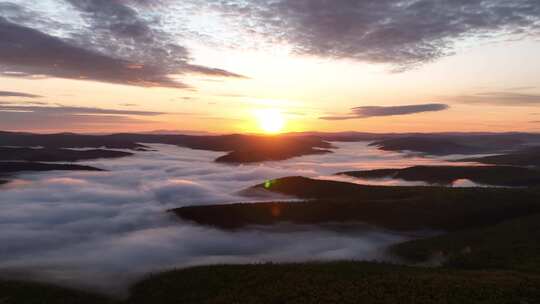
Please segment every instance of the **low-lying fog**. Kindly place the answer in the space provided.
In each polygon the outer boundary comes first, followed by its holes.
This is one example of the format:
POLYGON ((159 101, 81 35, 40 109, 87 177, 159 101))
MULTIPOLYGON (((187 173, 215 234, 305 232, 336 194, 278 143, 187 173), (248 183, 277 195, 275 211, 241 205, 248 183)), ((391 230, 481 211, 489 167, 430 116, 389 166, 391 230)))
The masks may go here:
MULTIPOLYGON (((240 190, 268 179, 294 175, 333 179, 336 172, 360 169, 391 168, 422 164, 445 164, 444 160, 432 158, 407 157, 403 154, 381 151, 362 143, 334 143, 339 148, 332 154, 301 157, 285 161, 236 166, 214 163, 213 159, 224 153, 188 149, 165 145, 150 145, 157 151, 137 152, 135 156, 120 159, 80 162, 109 170, 108 172, 56 172, 19 175, 15 181, 0 187, 0 272, 7 277, 46 280, 56 283, 96 288, 108 292, 125 291, 128 285, 145 274, 173 268, 204 264, 342 259, 385 259, 383 249, 391 244, 405 240, 412 236, 365 228, 349 232, 306 226, 282 225, 278 227, 255 228, 234 232, 228 232, 183 222, 164 211, 171 208, 189 205, 236 202, 249 200, 234 194, 240 190)), ((377 183, 394 184, 405 184, 401 181, 385 180, 377 183)))

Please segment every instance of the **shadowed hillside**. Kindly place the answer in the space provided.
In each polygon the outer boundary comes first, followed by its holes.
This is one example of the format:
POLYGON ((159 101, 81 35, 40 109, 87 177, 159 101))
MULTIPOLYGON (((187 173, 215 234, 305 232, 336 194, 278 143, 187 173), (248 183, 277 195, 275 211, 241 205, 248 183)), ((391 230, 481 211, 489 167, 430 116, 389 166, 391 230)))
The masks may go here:
POLYGON ((14 281, 6 281, 0 280, 0 303, 5 304, 84 304, 108 304, 115 303, 114 301, 102 296, 82 291, 69 289, 45 284, 14 281))
POLYGON ((134 154, 132 153, 120 151, 97 149, 87 150, 77 150, 48 148, 20 148, 0 147, 0 160, 7 161, 54 162, 72 162, 103 158, 117 158, 130 156, 134 154))
POLYGON ((532 186, 540 184, 540 171, 527 168, 504 166, 415 166, 402 169, 380 169, 364 171, 353 171, 338 173, 344 175, 355 177, 370 179, 387 178, 399 179, 409 181, 423 181, 431 184, 450 185, 454 182, 461 179, 467 179, 477 183, 489 185, 504 186, 532 186))
POLYGON ((62 170, 75 171, 79 170, 84 171, 104 171, 101 169, 89 166, 69 164, 53 164, 47 163, 25 162, 6 162, 0 161, 0 172, 5 173, 12 173, 26 171, 47 171, 62 170))
MULTIPOLYGON (((282 222, 289 222, 303 224, 315 224, 337 222, 362 222, 382 227, 399 230, 439 229, 452 231, 495 224, 504 220, 540 212, 540 192, 536 189, 458 188, 432 187, 400 187, 364 186, 340 182, 316 180, 298 177, 277 179, 265 187, 270 191, 312 199, 304 202, 253 203, 207 206, 192 206, 179 208, 172 211, 181 218, 201 224, 214 226, 227 229, 235 229, 250 225, 270 225, 282 222)), ((257 188, 266 186, 260 184, 257 188)))
MULTIPOLYGON (((19 133, 0 132, 0 145, 7 147, 34 147, 38 146, 50 149, 69 148, 79 148, 98 147, 139 150, 147 150, 143 143, 169 144, 194 149, 228 152, 225 156, 220 157, 215 161, 227 163, 244 163, 286 159, 304 155, 329 153, 330 144, 317 137, 311 136, 284 136, 234 135, 205 136, 183 135, 130 134, 94 135, 83 135, 67 133, 57 134, 41 134, 19 133)), ((56 150, 57 154, 68 158, 66 150, 56 150)))
POLYGON ((461 161, 470 161, 483 163, 488 164, 503 165, 526 166, 533 166, 540 167, 540 147, 530 147, 528 148, 509 153, 498 155, 489 156, 476 158, 470 158, 464 159, 461 161))
POLYGON ((145 148, 144 146, 136 143, 131 140, 108 136, 106 135, 83 135, 71 133, 45 134, 19 133, 9 132, 0 132, 0 144, 5 147, 7 146, 18 147, 34 147, 57 148, 98 148, 103 147, 111 149, 131 149, 135 150, 145 148))
POLYGON ((28 162, 10 162, 0 161, 0 185, 4 184, 9 182, 10 177, 14 174, 22 172, 33 172, 56 171, 105 171, 95 167, 82 165, 68 164, 54 164, 50 163, 28 162))
POLYGON ((371 145, 375 146, 382 150, 391 151, 410 151, 434 155, 469 154, 498 153, 519 149, 531 144, 536 144, 540 143, 540 135, 536 134, 519 133, 483 134, 466 133, 448 134, 420 134, 409 136, 385 139, 373 142, 371 145))
POLYGON ((510 220, 492 226, 465 230, 425 239, 414 240, 393 246, 390 250, 395 254, 414 262, 424 262, 433 259, 440 259, 445 266, 466 269, 505 269, 519 271, 540 273, 540 226, 540 215, 537 214, 510 220))

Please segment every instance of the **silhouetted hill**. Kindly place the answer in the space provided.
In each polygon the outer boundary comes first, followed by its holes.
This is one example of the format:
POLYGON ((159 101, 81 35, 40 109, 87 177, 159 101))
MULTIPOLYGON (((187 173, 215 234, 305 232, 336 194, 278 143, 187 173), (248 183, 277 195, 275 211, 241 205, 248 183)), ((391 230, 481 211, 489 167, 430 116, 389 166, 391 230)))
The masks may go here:
POLYGON ((48 134, 17 133, 7 132, 0 132, 0 146, 23 147, 34 147, 57 148, 98 148, 102 147, 114 149, 138 149, 145 148, 144 146, 129 140, 120 138, 112 137, 108 135, 83 135, 70 133, 48 134))
POLYGON ((16 161, 12 162, 0 161, 0 185, 5 184, 9 182, 9 178, 14 174, 21 172, 29 172, 58 171, 104 171, 104 170, 97 168, 89 166, 70 164, 59 164, 32 162, 22 162, 16 161))
POLYGON ((390 249, 393 253, 415 262, 422 262, 437 259, 443 262, 444 266, 467 269, 505 269, 509 270, 540 273, 540 242, 540 214, 513 219, 491 226, 464 230, 430 238, 415 240, 395 245, 390 249))
POLYGON ((529 186, 540 185, 540 171, 522 167, 500 166, 415 166, 402 169, 380 169, 364 171, 353 171, 338 173, 339 174, 355 177, 371 179, 384 178, 392 178, 410 181, 423 181, 431 184, 448 185, 460 179, 467 179, 477 183, 489 185, 504 186, 529 186))
POLYGON ((410 137, 406 138, 402 138, 379 141, 370 145, 375 146, 382 150, 391 151, 410 151, 426 153, 436 155, 463 154, 474 154, 481 153, 484 149, 477 147, 473 147, 457 143, 454 141, 449 139, 433 138, 425 138, 410 137))
POLYGON ((130 134, 129 133, 106 135, 82 135, 66 133, 58 134, 38 134, 1 132, 0 137, 0 146, 31 147, 39 146, 51 149, 95 147, 118 148, 138 150, 146 150, 144 143, 153 143, 168 144, 195 149, 230 152, 216 161, 233 163, 254 162, 273 160, 282 160, 303 155, 325 153, 330 153, 326 149, 331 148, 330 144, 317 137, 311 136, 277 136, 243 135, 234 134, 230 135, 205 136, 183 135, 130 134))
POLYGON ((36 162, 34 161, 51 162, 71 162, 102 158, 119 158, 133 155, 133 153, 118 151, 98 149, 86 150, 76 150, 52 148, 24 148, 4 147, 0 147, 0 160, 7 161, 29 161, 36 162))
POLYGON ((483 163, 488 164, 506 165, 523 166, 533 166, 540 167, 540 146, 535 146, 504 154, 498 155, 489 156, 477 158, 470 158, 460 160, 462 161, 470 161, 483 163))
POLYGON ((66 170, 75 171, 79 170, 86 171, 104 171, 101 169, 89 166, 70 164, 52 164, 48 163, 28 162, 8 162, 0 161, 0 172, 5 173, 10 173, 28 171, 43 171, 66 170))
POLYGON ((330 151, 321 149, 331 148, 330 144, 316 137, 308 136, 301 136, 297 137, 281 136, 240 135, 236 134, 230 135, 208 136, 172 135, 151 135, 129 134, 117 134, 111 136, 143 143, 165 143, 195 149, 230 152, 229 153, 216 159, 217 162, 240 163, 244 163, 277 160, 281 160, 304 155, 326 153, 330 153, 330 151))
POLYGON ((374 133, 350 131, 342 132, 305 132, 289 133, 286 135, 297 136, 314 136, 327 141, 347 142, 364 141, 381 141, 404 138, 439 139, 446 139, 458 142, 467 142, 471 143, 477 140, 483 141, 497 145, 497 143, 515 145, 513 144, 532 143, 540 143, 540 134, 536 133, 507 132, 503 133, 483 132, 448 132, 426 133, 413 132, 411 133, 374 133))
POLYGON ((387 228, 400 230, 439 229, 452 231, 495 224, 507 219, 528 215, 540 212, 540 191, 536 189, 482 188, 411 187, 366 186, 332 181, 324 181, 293 177, 280 179, 265 187, 268 191, 312 199, 301 202, 252 203, 206 206, 190 206, 171 210, 181 218, 203 224, 228 229, 235 229, 250 225, 271 225, 281 222, 289 222, 303 224, 316 224, 336 222, 361 222, 387 228))
POLYGON ((12 175, 21 172, 26 172, 61 171, 105 171, 96 167, 77 165, 71 164, 52 164, 48 163, 28 162, 21 162, 17 161, 13 162, 0 161, 0 185, 5 184, 9 182, 12 175))
MULTIPOLYGON (((335 181, 314 179, 298 176, 293 176, 270 180, 242 191, 241 193, 248 196, 253 192, 257 195, 261 191, 267 191, 300 198, 311 199, 323 199, 336 198, 345 199, 349 198, 360 199, 397 199, 408 198, 425 192, 426 187, 388 187, 382 186, 360 185, 351 183, 335 181)), ((431 187, 432 191, 440 188, 431 187)))
POLYGON ((69 133, 51 134, 40 134, 0 132, 0 146, 33 147, 39 146, 49 148, 98 148, 143 150, 147 148, 143 143, 155 143, 168 144, 195 149, 229 152, 217 161, 235 163, 264 161, 269 160, 281 160, 297 156, 322 153, 328 153, 331 146, 327 141, 368 141, 379 140, 371 144, 385 150, 400 151, 407 150, 438 155, 459 154, 498 153, 518 149, 531 144, 540 143, 540 134, 516 133, 432 133, 378 134, 355 132, 340 132, 332 133, 310 132, 286 134, 274 136, 232 134, 228 135, 211 135, 149 134, 123 133, 107 135, 85 135, 69 133))
POLYGON ((273 161, 284 160, 295 157, 306 155, 333 153, 329 150, 319 149, 315 149, 307 145, 290 144, 284 143, 280 143, 273 146, 246 148, 248 149, 234 151, 227 154, 216 159, 215 162, 234 163, 246 163, 266 161, 273 161))
POLYGON ((519 149, 531 144, 540 143, 540 134, 514 133, 490 134, 453 134, 424 134, 386 139, 374 142, 371 145, 375 146, 382 150, 393 151, 410 151, 436 155, 465 154, 499 153, 519 149))

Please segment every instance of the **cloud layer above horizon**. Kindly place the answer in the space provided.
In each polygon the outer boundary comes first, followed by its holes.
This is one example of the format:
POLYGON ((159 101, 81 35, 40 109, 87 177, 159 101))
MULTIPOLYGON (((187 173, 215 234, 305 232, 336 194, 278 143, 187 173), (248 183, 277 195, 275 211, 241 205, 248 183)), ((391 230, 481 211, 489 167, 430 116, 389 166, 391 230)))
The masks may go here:
POLYGON ((141 124, 148 123, 151 121, 140 119, 142 117, 153 117, 168 114, 164 112, 152 111, 123 110, 86 107, 65 106, 59 105, 54 106, 35 102, 21 104, 14 102, 0 102, 0 129, 5 130, 20 130, 23 128, 26 130, 42 130, 48 128, 55 130, 69 130, 75 127, 84 129, 87 128, 92 131, 105 125, 115 126, 130 124, 141 124))
POLYGON ((365 0, 361 1, 339 0, 275 0, 271 1, 233 0, 142 1, 138 0, 46 0, 38 4, 20 0, 0 1, 0 74, 17 77, 53 77, 88 80, 149 87, 189 88, 178 76, 193 73, 222 77, 243 78, 239 74, 221 69, 192 63, 194 56, 187 45, 194 42, 215 47, 253 48, 286 45, 295 54, 387 64, 398 72, 454 53, 456 43, 481 39, 522 39, 526 37, 538 37, 540 30, 540 2, 533 0, 479 0, 457 1, 435 0, 365 0))
POLYGON ((482 92, 474 94, 454 96, 450 97, 446 97, 447 100, 461 103, 466 104, 481 104, 503 106, 533 106, 540 105, 540 94, 518 92, 508 91, 503 91, 499 92, 482 92))
POLYGON ((540 30, 540 2, 535 0, 474 0, 458 1, 436 0, 365 0, 361 1, 339 0, 334 1, 316 0, 233 1, 227 0, 213 0, 209 6, 223 14, 227 18, 235 18, 238 25, 249 26, 249 31, 276 42, 283 42, 291 45, 296 53, 324 57, 350 59, 373 63, 384 63, 393 65, 395 70, 404 70, 439 58, 453 53, 455 43, 470 38, 480 39, 487 38, 520 39, 531 36, 538 37, 540 30))
POLYGON ((0 91, 0 97, 13 97, 32 98, 38 98, 43 97, 38 95, 21 92, 5 91, 0 91))
MULTIPOLYGON (((78 26, 63 23, 62 19, 53 19, 42 15, 28 7, 24 3, 0 2, 0 73, 5 76, 20 77, 52 77, 96 81, 147 87, 159 87, 186 88, 190 87, 173 76, 189 73, 194 73, 212 76, 242 78, 243 76, 220 69, 190 64, 190 54, 186 48, 173 41, 171 34, 151 25, 158 24, 157 20, 150 21, 142 18, 137 11, 119 1, 97 0, 93 1, 79 0, 69 0, 70 10, 80 18, 78 26), (54 35, 48 33, 50 28, 58 28, 59 35, 54 35)), ((69 20, 72 16, 62 16, 69 20)))

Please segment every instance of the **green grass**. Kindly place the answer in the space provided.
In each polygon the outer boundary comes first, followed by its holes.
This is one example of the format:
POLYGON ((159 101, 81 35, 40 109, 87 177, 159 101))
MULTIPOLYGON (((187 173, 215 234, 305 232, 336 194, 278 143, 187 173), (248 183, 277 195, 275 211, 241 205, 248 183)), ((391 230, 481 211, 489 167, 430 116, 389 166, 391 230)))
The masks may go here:
POLYGON ((479 303, 491 304, 506 303, 540 303, 540 276, 533 273, 502 271, 475 271, 440 268, 411 267, 371 262, 351 262, 342 262, 283 264, 229 265, 205 266, 172 271, 150 276, 131 287, 129 299, 123 300, 116 300, 93 294, 44 284, 0 281, 0 304, 153 304, 184 303, 188 304, 205 303, 219 304, 238 303, 248 304, 309 303, 387 303, 418 304, 427 303, 456 304, 479 303))
POLYGON ((458 304, 473 303, 537 303, 540 299, 540 276, 506 272, 475 272, 440 269, 417 268, 362 262, 337 262, 335 263, 273 264, 233 266, 207 266, 169 272, 148 278, 133 287, 131 302, 135 304, 144 303, 228 303, 264 304, 285 303, 454 303, 458 304))
POLYGON ((515 272, 473 271, 412 267, 366 262, 334 262, 329 263, 274 264, 206 266, 173 271, 151 276, 133 286, 130 297, 124 301, 110 299, 88 293, 42 284, 0 281, 0 303, 5 304, 131 304, 176 303, 189 304, 202 303, 222 304, 237 303, 250 304, 355 303, 419 303, 454 303, 458 304, 477 303, 493 304, 504 303, 538 303, 540 299, 540 276, 515 272))

